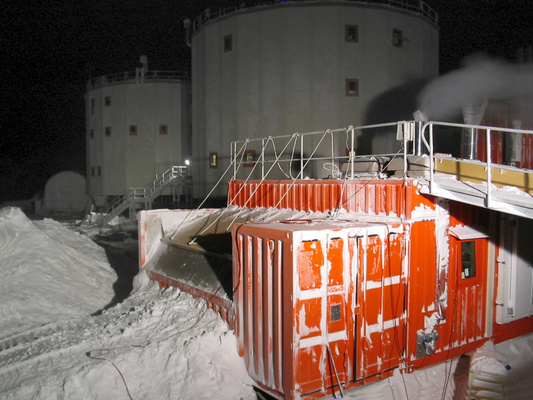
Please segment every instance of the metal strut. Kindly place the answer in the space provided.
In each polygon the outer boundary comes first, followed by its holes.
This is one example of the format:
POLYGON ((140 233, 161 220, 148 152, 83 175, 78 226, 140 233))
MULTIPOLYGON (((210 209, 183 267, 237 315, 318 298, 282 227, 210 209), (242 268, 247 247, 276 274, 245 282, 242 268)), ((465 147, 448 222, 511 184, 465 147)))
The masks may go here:
MULTIPOLYGON (((334 373, 337 381, 337 386, 338 386, 341 397, 342 398, 344 398, 343 390, 341 386, 336 368, 330 347, 328 342, 328 344, 324 346, 326 346, 330 360, 333 366, 334 373)), ((333 389, 333 393, 334 395, 334 391, 333 389)))

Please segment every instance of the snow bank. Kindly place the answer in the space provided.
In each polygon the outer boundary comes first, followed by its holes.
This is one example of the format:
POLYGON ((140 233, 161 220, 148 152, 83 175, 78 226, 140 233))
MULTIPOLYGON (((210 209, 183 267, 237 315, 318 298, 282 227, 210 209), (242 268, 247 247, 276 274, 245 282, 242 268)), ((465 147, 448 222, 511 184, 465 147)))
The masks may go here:
POLYGON ((112 286, 116 279, 116 275, 107 260, 104 250, 84 235, 75 232, 55 221, 50 219, 32 222, 19 208, 10 207, 0 209, 0 305, 1 334, 20 324, 41 324, 53 321, 65 316, 86 315, 101 309, 110 302, 114 295, 112 286))

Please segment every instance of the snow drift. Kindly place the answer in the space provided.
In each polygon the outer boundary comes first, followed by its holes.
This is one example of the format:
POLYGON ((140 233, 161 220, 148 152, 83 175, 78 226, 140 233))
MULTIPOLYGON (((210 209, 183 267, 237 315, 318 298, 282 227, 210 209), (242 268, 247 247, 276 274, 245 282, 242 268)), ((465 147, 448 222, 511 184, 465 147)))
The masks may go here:
POLYGON ((43 324, 67 316, 85 315, 98 311, 111 301, 114 295, 112 286, 116 278, 116 274, 109 264, 103 249, 86 236, 73 231, 53 220, 31 221, 19 208, 9 207, 0 210, 0 269, 2 276, 0 280, 0 334, 21 324, 43 324))

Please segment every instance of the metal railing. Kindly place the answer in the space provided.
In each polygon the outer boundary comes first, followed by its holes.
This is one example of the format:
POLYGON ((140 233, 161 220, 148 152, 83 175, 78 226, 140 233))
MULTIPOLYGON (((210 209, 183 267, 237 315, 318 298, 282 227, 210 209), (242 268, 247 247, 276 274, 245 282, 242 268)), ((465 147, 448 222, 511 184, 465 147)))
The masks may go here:
POLYGON ((142 74, 138 71, 127 71, 124 72, 109 74, 93 78, 90 79, 87 85, 88 88, 95 88, 122 82, 134 83, 138 83, 154 81, 178 81, 189 82, 191 79, 190 73, 183 71, 147 71, 142 74))
POLYGON ((283 176, 288 179, 305 179, 305 170, 310 168, 311 163, 318 163, 328 174, 330 178, 337 179, 343 177, 354 178, 356 174, 356 164, 373 158, 379 161, 381 159, 388 161, 395 157, 400 156, 404 158, 404 175, 407 171, 406 155, 415 154, 416 146, 409 146, 408 142, 412 141, 415 136, 417 123, 413 121, 402 121, 397 122, 326 130, 263 138, 249 139, 231 142, 230 158, 233 169, 233 179, 238 179, 243 167, 252 168, 244 171, 247 175, 257 177, 263 180, 269 178, 280 171, 283 176), (365 155, 358 155, 356 145, 359 136, 372 133, 381 134, 385 133, 400 139, 397 153, 389 153, 365 155))
MULTIPOLYGON (((204 10, 198 17, 194 19, 192 26, 194 32, 206 23, 212 20, 243 10, 260 6, 267 6, 275 4, 280 5, 288 5, 300 2, 305 3, 319 2, 323 3, 323 0, 293 0, 289 1, 277 0, 257 0, 255 1, 241 1, 237 6, 221 8, 213 11, 209 8, 204 10)), ((436 25, 438 22, 438 13, 422 0, 330 0, 331 3, 352 3, 373 4, 382 5, 388 7, 395 8, 415 13, 424 17, 436 25)))
POLYGON ((172 166, 155 179, 148 186, 141 188, 130 188, 125 194, 120 196, 110 203, 105 212, 105 216, 103 219, 104 225, 124 211, 131 205, 135 203, 151 202, 160 194, 162 190, 170 184, 180 179, 184 179, 189 175, 187 166, 172 166))
MULTIPOLYGON (((505 128, 490 126, 463 124, 456 123, 434 122, 430 121, 425 123, 421 128, 420 137, 429 156, 430 161, 429 176, 429 187, 430 193, 435 193, 436 184, 435 179, 435 166, 434 129, 436 126, 445 127, 450 127, 464 129, 469 129, 472 133, 476 131, 480 132, 485 130, 485 144, 486 160, 484 161, 473 157, 470 159, 461 158, 460 161, 464 163, 481 164, 483 165, 487 175, 485 184, 486 192, 485 204, 487 208, 492 208, 492 167, 495 165, 502 165, 493 163, 492 158, 492 135, 496 133, 513 134, 520 134, 533 135, 533 131, 523 129, 505 128), (428 137, 426 139, 426 132, 428 137)), ((474 146, 477 144, 473 141, 470 145, 474 146)))

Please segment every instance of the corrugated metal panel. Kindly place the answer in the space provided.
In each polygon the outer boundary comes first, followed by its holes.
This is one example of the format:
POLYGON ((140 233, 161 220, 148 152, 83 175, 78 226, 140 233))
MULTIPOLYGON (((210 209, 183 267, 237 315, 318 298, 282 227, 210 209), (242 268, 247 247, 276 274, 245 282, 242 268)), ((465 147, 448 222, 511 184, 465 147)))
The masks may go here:
POLYGON ((237 235, 235 242, 235 255, 238 268, 234 268, 234 281, 239 283, 235 289, 234 300, 238 311, 236 317, 236 330, 240 354, 244 356, 245 364, 251 376, 259 383, 276 391, 283 392, 283 355, 282 286, 282 253, 283 245, 281 241, 246 235, 237 235))
POLYGON ((414 189, 414 184, 412 180, 403 181, 399 180, 351 181, 313 180, 300 180, 293 183, 276 181, 230 181, 229 192, 229 205, 236 205, 246 207, 274 207, 282 209, 286 208, 305 211, 327 211, 342 208, 350 212, 368 213, 368 214, 409 217, 412 210, 410 206, 416 207, 424 200, 414 189))

